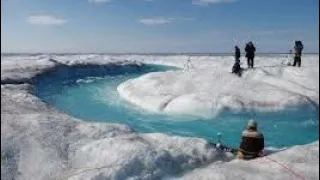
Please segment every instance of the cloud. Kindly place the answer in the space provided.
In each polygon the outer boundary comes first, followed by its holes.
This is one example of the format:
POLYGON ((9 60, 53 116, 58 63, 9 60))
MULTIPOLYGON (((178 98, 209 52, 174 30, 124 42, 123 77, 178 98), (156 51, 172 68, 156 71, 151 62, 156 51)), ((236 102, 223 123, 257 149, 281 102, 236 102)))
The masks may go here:
POLYGON ((228 3, 235 2, 238 0, 192 0, 192 4, 197 5, 206 5, 213 4, 224 3, 228 3))
POLYGON ((152 25, 156 25, 167 24, 172 23, 173 18, 151 18, 147 19, 141 19, 140 18, 139 23, 151 26, 152 25))
POLYGON ((107 3, 111 1, 112 0, 87 0, 90 2, 88 3, 100 4, 107 3))
POLYGON ((32 16, 28 17, 28 19, 27 20, 29 24, 40 25, 62 25, 68 22, 66 21, 68 20, 63 19, 48 15, 36 15, 38 16, 32 16))
POLYGON ((174 21, 192 21, 197 19, 193 18, 185 18, 181 17, 177 18, 165 18, 161 17, 159 18, 151 18, 141 19, 140 18, 139 23, 151 26, 154 25, 169 24, 173 22, 174 21))

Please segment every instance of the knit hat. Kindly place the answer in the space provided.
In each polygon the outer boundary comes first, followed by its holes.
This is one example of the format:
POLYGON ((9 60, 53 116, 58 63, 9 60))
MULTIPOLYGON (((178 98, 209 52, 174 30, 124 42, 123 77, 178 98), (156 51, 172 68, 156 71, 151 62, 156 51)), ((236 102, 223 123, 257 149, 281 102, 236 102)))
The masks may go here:
POLYGON ((248 124, 248 128, 252 127, 253 128, 257 128, 258 125, 256 121, 251 119, 252 120, 249 120, 248 124))

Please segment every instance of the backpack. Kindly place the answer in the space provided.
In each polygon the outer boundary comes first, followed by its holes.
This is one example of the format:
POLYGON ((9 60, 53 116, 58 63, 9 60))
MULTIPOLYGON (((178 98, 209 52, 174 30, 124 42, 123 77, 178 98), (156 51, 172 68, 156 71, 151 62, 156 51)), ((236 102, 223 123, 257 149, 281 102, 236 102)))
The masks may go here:
POLYGON ((301 41, 296 41, 295 43, 295 47, 301 51, 303 50, 303 45, 301 41))

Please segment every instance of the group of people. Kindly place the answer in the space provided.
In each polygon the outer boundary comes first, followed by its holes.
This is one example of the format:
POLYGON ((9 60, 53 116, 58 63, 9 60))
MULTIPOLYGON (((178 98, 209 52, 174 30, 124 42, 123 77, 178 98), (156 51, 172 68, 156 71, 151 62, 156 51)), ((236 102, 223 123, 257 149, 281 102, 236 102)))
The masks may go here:
MULTIPOLYGON (((242 132, 242 136, 240 144, 237 149, 233 149, 222 145, 222 150, 227 150, 227 151, 231 150, 235 154, 238 159, 243 159, 248 160, 264 156, 263 152, 264 146, 264 137, 262 133, 258 131, 258 125, 256 121, 250 120, 248 123, 247 128, 242 132)), ((248 68, 254 68, 254 61, 256 49, 252 42, 248 42, 245 47, 245 52, 246 52, 245 56, 247 59, 248 68)), ((304 47, 301 41, 295 41, 294 49, 294 63, 291 65, 301 67, 301 59, 302 51, 304 47)), ((242 69, 241 70, 240 62, 241 52, 239 47, 235 45, 235 64, 233 65, 232 72, 238 74, 240 77, 242 69)), ((191 62, 189 58, 184 70, 191 67, 191 62)), ((221 148, 220 144, 220 140, 218 140, 218 144, 217 148, 221 148)), ((289 52, 292 53, 292 51, 289 52)))
MULTIPOLYGON (((245 57, 247 58, 247 62, 248 68, 253 68, 254 66, 254 60, 256 49, 256 48, 251 41, 245 45, 245 53, 246 51, 245 57)), ((294 61, 293 66, 294 66, 298 65, 300 68, 301 64, 301 58, 303 47, 303 45, 301 41, 295 41, 294 49, 294 61)), ((241 76, 241 71, 240 60, 241 54, 240 49, 236 44, 235 49, 235 62, 232 68, 232 73, 239 74, 237 75, 241 76)), ((291 53, 292 53, 291 49, 290 52, 291 53)))
MULTIPOLYGON (((248 159, 246 160, 252 159, 263 156, 264 142, 264 138, 263 134, 258 131, 257 127, 258 125, 256 121, 252 120, 251 119, 248 123, 247 129, 242 132, 242 137, 241 142, 238 149, 236 151, 236 157, 239 159, 248 159)), ((248 42, 250 43, 247 43, 245 49, 248 66, 248 68, 253 68, 254 64, 254 60, 255 54, 256 49, 252 42, 248 42)), ((292 66, 296 66, 296 64, 299 68, 301 65, 301 58, 303 47, 303 45, 301 41, 295 41, 295 44, 293 49, 294 51, 294 62, 292 66)), ((241 55, 240 50, 238 46, 235 46, 235 63, 232 69, 232 73, 235 73, 241 75, 240 58, 241 55)), ((289 52, 292 53, 292 51, 289 52)))
MULTIPOLYGON (((247 59, 248 68, 253 68, 254 64, 254 60, 255 54, 256 49, 252 42, 250 40, 250 42, 246 44, 245 49, 246 55, 245 55, 247 59)), ((235 63, 232 69, 232 73, 238 74, 240 77, 241 73, 240 59, 241 55, 240 48, 237 46, 235 46, 235 63)))

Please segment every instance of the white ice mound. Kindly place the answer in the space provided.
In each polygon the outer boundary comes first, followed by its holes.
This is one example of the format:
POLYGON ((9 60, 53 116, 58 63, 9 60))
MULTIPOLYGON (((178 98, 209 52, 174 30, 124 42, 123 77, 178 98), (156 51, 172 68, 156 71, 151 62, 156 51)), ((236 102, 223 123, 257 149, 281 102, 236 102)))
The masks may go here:
POLYGON ((194 115, 204 117, 212 117, 224 109, 230 109, 234 111, 239 111, 255 109, 258 110, 275 110, 292 106, 309 104, 310 105, 319 105, 319 84, 317 87, 319 77, 312 73, 308 73, 308 68, 283 67, 280 73, 273 68, 268 67, 245 71, 242 77, 240 78, 223 69, 215 68, 208 68, 196 69, 190 72, 175 71, 151 73, 128 81, 118 86, 118 91, 123 98, 132 103, 150 111, 194 115), (308 87, 304 84, 317 84, 308 87))

